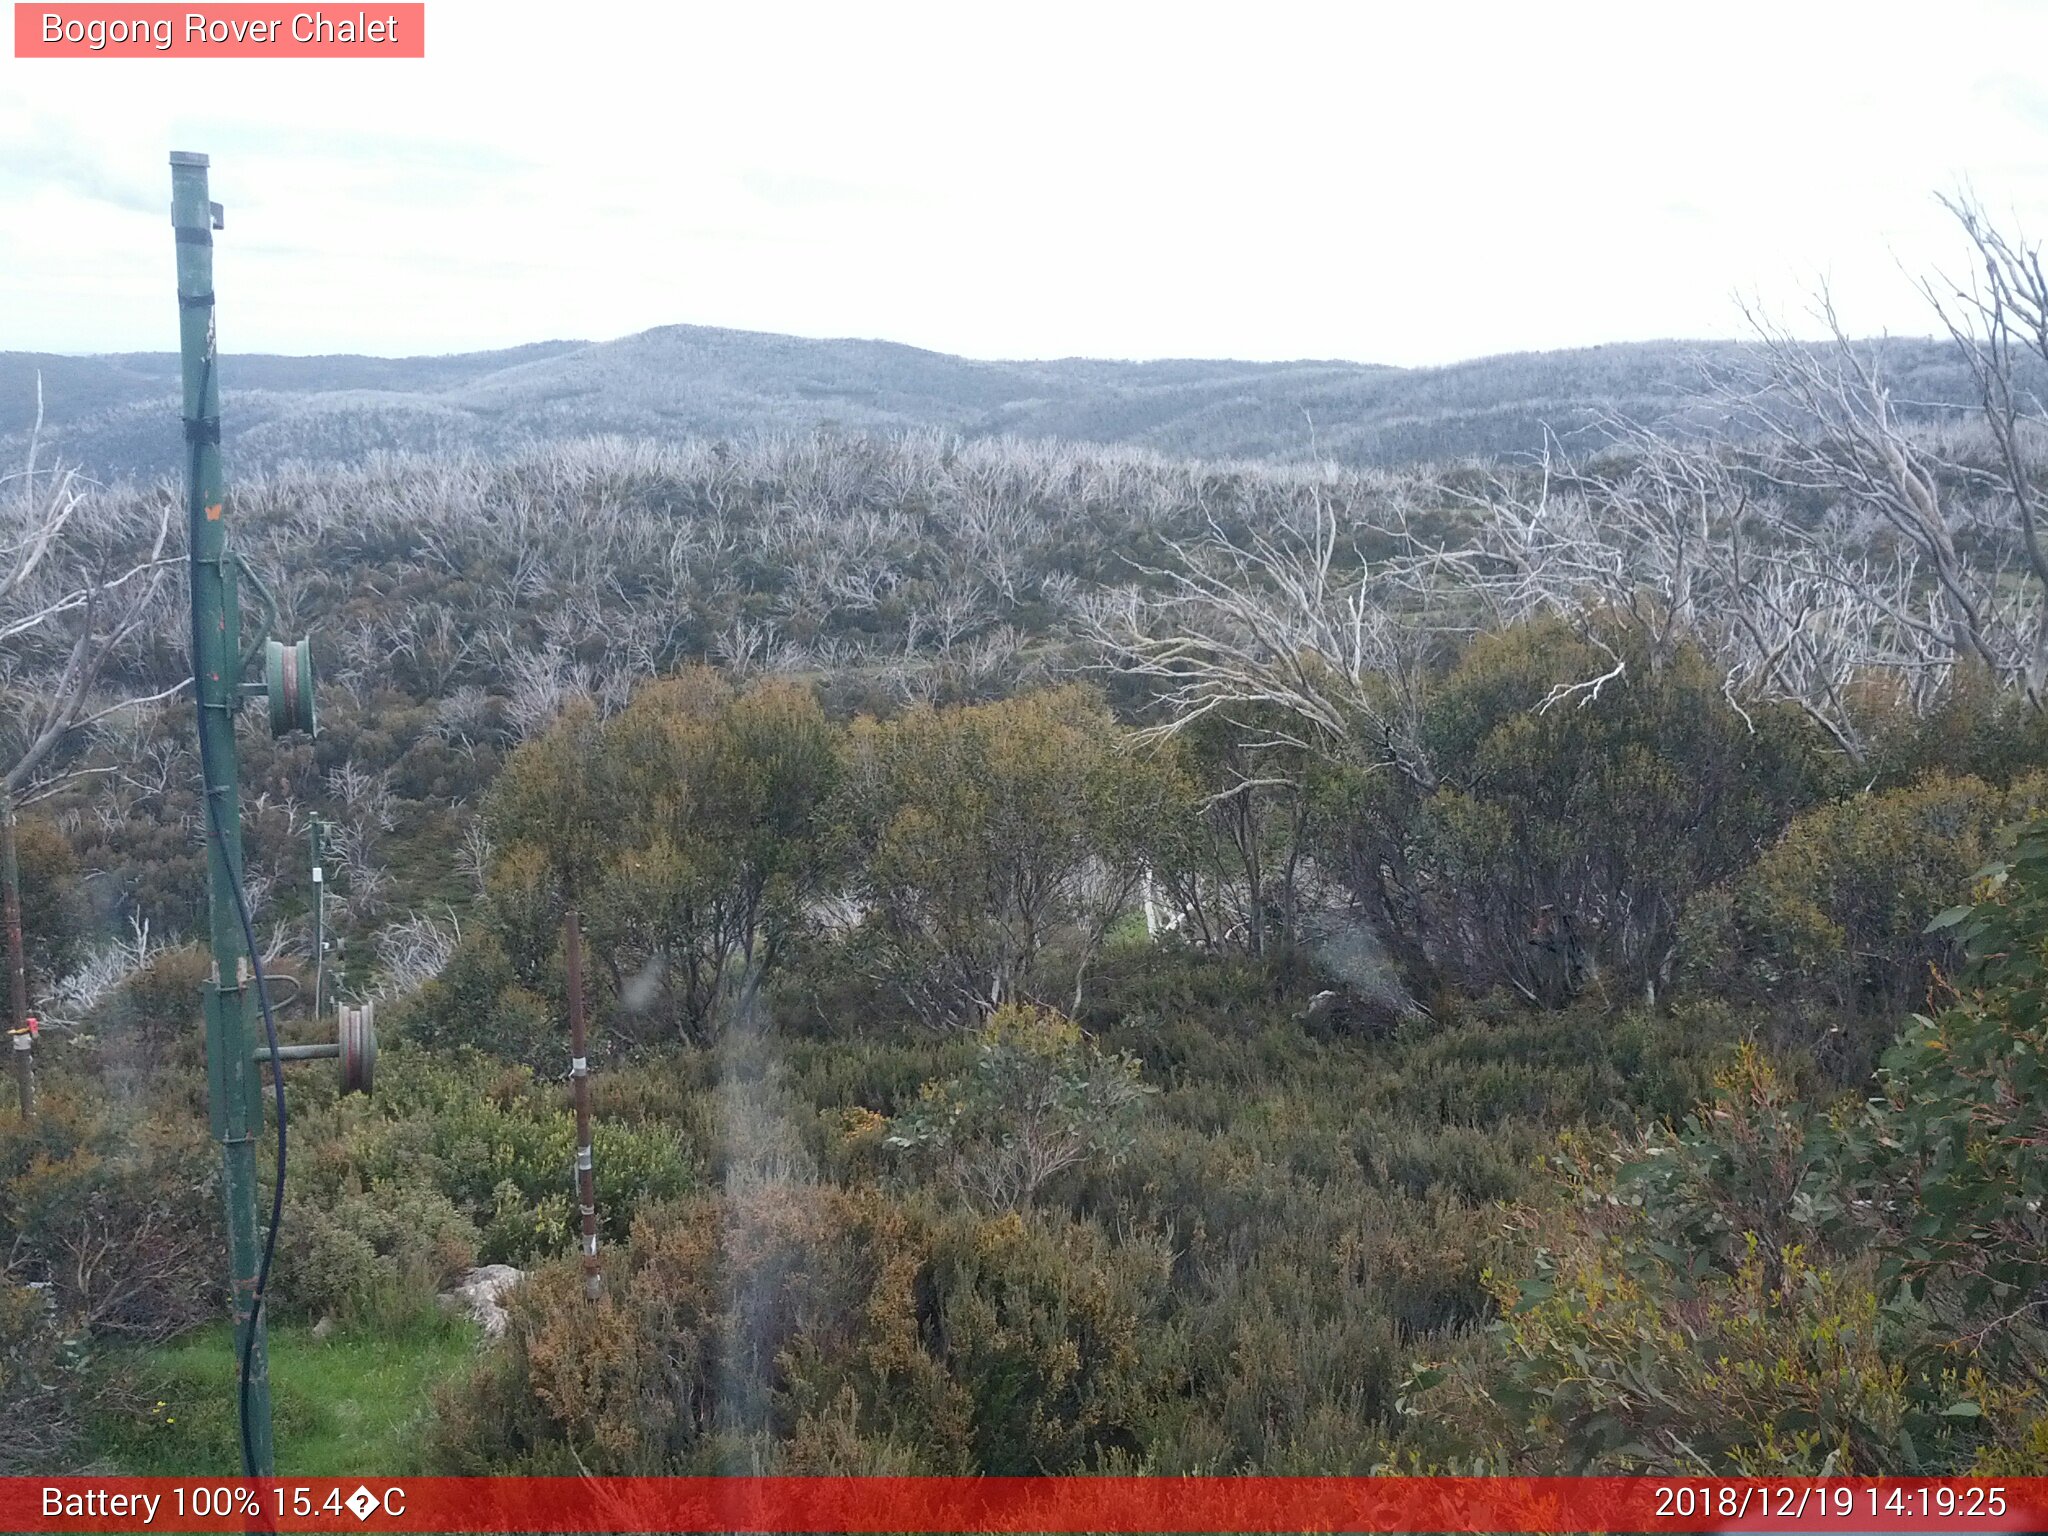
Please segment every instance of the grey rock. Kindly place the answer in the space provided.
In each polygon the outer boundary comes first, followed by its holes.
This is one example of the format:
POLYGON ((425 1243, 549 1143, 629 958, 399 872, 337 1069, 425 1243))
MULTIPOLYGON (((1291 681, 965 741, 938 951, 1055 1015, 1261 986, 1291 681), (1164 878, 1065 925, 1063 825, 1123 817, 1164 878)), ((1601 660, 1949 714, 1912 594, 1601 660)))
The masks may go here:
POLYGON ((487 1339, 495 1340, 503 1335, 509 1318, 500 1298, 526 1278, 524 1272, 510 1265, 494 1264, 468 1269, 440 1299, 443 1306, 464 1311, 478 1324, 487 1339))

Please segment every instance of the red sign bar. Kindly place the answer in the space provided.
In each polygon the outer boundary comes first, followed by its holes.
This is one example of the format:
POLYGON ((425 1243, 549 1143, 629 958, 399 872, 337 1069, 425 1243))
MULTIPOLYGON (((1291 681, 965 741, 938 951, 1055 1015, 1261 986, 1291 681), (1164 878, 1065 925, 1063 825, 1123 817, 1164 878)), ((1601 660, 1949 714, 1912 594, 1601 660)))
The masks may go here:
POLYGON ((889 1477, 264 1479, 0 1479, 0 1529, 16 1532, 414 1532, 711 1533, 1233 1533, 1736 1532, 1755 1533, 1998 1532, 2048 1529, 2048 1480, 1638 1478, 889 1477))
POLYGON ((14 55, 26 58, 425 58, 425 3, 381 3, 318 6, 260 3, 233 3, 189 5, 98 3, 14 3, 14 55))

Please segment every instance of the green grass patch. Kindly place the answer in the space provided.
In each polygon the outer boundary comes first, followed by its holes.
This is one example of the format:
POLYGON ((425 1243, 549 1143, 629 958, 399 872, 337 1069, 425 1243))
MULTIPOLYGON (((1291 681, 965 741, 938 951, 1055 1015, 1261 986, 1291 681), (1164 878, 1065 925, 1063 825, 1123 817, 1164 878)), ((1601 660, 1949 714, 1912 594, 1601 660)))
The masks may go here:
MULTIPOLYGON (((396 1334, 349 1330, 316 1340, 308 1326, 289 1325, 271 1329, 269 1353, 277 1470, 282 1475, 324 1477, 413 1475, 421 1471, 422 1431, 431 1416, 433 1389, 474 1363, 476 1331, 466 1321, 435 1319, 396 1334)), ((155 1348, 130 1351, 109 1362, 135 1394, 134 1410, 103 1416, 94 1427, 98 1463, 113 1471, 146 1476, 231 1476, 240 1473, 232 1330, 223 1322, 155 1348)))

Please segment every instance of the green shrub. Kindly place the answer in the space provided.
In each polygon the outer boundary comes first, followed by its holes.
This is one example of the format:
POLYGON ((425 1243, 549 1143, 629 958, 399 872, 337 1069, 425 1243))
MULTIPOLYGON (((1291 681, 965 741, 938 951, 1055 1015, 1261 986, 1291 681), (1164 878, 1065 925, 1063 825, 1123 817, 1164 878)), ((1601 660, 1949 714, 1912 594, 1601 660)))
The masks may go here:
POLYGON ((604 1297, 589 1304, 571 1265, 548 1266, 513 1294, 506 1349, 449 1398, 439 1438, 443 1463, 458 1470, 573 1467, 672 1472, 715 1469, 742 1453, 789 1471, 1053 1472, 1101 1469, 1141 1451, 1145 1415, 1171 1388, 1145 1346, 1163 1300, 1167 1255, 1159 1245, 1114 1243, 1101 1230, 1011 1213, 991 1219, 897 1205, 877 1193, 757 1180, 721 1195, 645 1212, 624 1249, 606 1256, 604 1297))
POLYGON ((83 1340, 68 1335, 47 1289, 0 1277, 0 1414, 4 1414, 8 1433, 0 1439, 0 1475, 17 1476, 67 1470, 83 1425, 101 1391, 85 1367, 83 1340))
POLYGON ((1410 1024, 1400 1036, 1402 1048, 1370 1085, 1373 1099, 1390 1111, 1432 1125, 1496 1126, 1512 1121, 1559 1126, 1583 1121, 1629 1127, 1645 1116, 1677 1116, 1706 1094, 1721 1057, 1743 1033, 1743 1019, 1729 1009, 1687 1001, 1667 1012, 1633 1009, 1612 1014, 1591 997, 1554 1013, 1535 1012, 1502 992, 1487 997, 1449 1005, 1434 1019, 1410 1024))
POLYGON ((419 1187, 384 1185, 323 1199, 288 1198, 277 1252, 275 1285, 288 1305, 310 1316, 387 1323, 433 1305, 435 1297, 476 1261, 481 1240, 475 1224, 438 1191, 419 1187))
POLYGON ((2001 788, 2036 772, 2048 757, 2048 716, 2030 705, 2019 690, 2007 688, 1980 666, 1967 664, 1956 668, 1933 707, 1919 714, 1903 708, 1886 709, 1873 723, 1870 774, 1876 774, 1879 788, 1901 788, 1938 774, 1975 777, 2001 788))
POLYGON ((35 1121, 0 1120, 0 1235, 15 1255, 14 1276, 44 1284, 57 1314, 70 1331, 137 1340, 163 1339, 210 1315, 218 1303, 223 1239, 218 1191, 218 1153, 203 1123, 183 1114, 131 1116, 80 1092, 45 1091, 35 1121))
POLYGON ((1720 673, 1686 646, 1659 660, 1633 633, 1608 632, 1603 649, 1561 620, 1546 619, 1475 639, 1423 703, 1422 732, 1440 781, 1426 791, 1388 776, 1333 787, 1320 804, 1321 845, 1409 962, 1416 991, 1429 997, 1442 979, 1477 993, 1504 986, 1538 1006, 1556 1007, 1585 991, 1612 1007, 1670 983, 1680 915, 1693 896, 1734 872, 1820 792, 1828 778, 1817 733, 1788 706, 1752 709, 1748 721, 1726 706, 1720 673), (1626 669, 1598 689, 1561 692, 1613 671, 1618 659, 1626 669))
MULTIPOLYGON (((204 1029, 201 1017, 201 990, 212 970, 206 950, 196 945, 160 951, 95 1008, 87 1027, 103 1073, 112 1082, 150 1078, 152 1091, 161 1095, 169 1075, 166 1069, 184 1069, 194 1074, 193 1087, 203 1086, 204 1029)), ((194 1108, 204 1115, 203 1099, 194 1108)))
POLYGON ((2027 823, 2009 853, 1982 877, 1975 904, 1943 912, 1935 926, 1960 940, 1968 959, 1959 994, 1935 1016, 1914 1016, 1884 1066, 1866 1137, 1852 1149, 1857 1192, 1886 1242, 1885 1279, 1930 1311, 1942 1336, 2020 1380, 2035 1381, 2048 1357, 2048 1246, 2039 1212, 2048 1181, 2048 1005, 2041 982, 2048 973, 2048 817, 2027 823))
POLYGON ((69 841, 54 825, 38 817, 18 818, 15 829, 25 959, 32 995, 62 977, 79 956, 93 926, 93 914, 77 859, 69 841))
POLYGON ((866 937, 876 962, 914 1010, 929 1021, 968 1025, 1010 1000, 1056 1001, 1071 1008, 1106 934, 1129 904, 1145 856, 1141 843, 1170 800, 1169 774, 1143 755, 1124 751, 1126 734, 1093 694, 1071 686, 959 709, 912 708, 892 721, 856 720, 846 743, 844 819, 858 851, 856 891, 867 908, 866 937))
POLYGON ((447 1400, 438 1437, 441 1460, 453 1470, 711 1471, 750 1449, 780 1465, 778 1443, 847 1452, 849 1442, 898 1447, 919 1471, 962 1471, 966 1410, 918 1344, 917 1245, 907 1216, 869 1192, 858 1194, 760 1180, 726 1194, 643 1211, 626 1245, 605 1255, 605 1294, 595 1305, 585 1300, 573 1265, 548 1265, 512 1294, 505 1347, 447 1400))
POLYGON ((970 1446, 974 1471, 989 1475, 1073 1473, 1135 1463, 1144 1457, 1147 1423, 1179 1375, 1160 1346, 1171 1348, 1172 1336, 1161 1329, 1169 1256, 1163 1244, 1141 1240, 1112 1241, 1101 1228, 1010 1212, 991 1219, 954 1217, 937 1226, 925 1275, 935 1312, 928 1327, 929 1347, 971 1407, 970 1446))
POLYGON ((1439 1371, 1420 1373, 1417 1413, 1461 1421, 1478 1469, 1527 1473, 1816 1475, 1962 1474, 1989 1448, 2023 1442, 2039 1409, 2033 1385, 2005 1386, 1965 1356, 1932 1351, 1924 1320, 1883 1306, 1873 1258, 1829 1243, 1840 1224, 1836 1192, 1845 1180, 1828 1126, 1790 1099, 1761 1054, 1750 1050, 1724 1078, 1718 1098, 1675 1135, 1656 1133, 1609 1153, 1577 1140, 1559 1157, 1569 1208, 1523 1215, 1529 1254, 1488 1281, 1504 1315, 1492 1330, 1493 1352, 1459 1359, 1438 1393, 1439 1371))
MULTIPOLYGON (((480 1230, 479 1260, 522 1264, 557 1250, 573 1236, 574 1119, 562 1092, 537 1085, 530 1071, 469 1052, 434 1057, 400 1044, 380 1066, 380 1091, 371 1103, 339 1101, 306 1122, 301 1187, 310 1198, 332 1198, 346 1191, 429 1189, 441 1195, 480 1230)), ((676 1133, 658 1123, 627 1125, 599 1123, 593 1127, 593 1157, 599 1213, 612 1240, 623 1240, 640 1205, 680 1195, 695 1182, 695 1172, 676 1133)))
POLYGON ((467 1048, 539 1068, 555 1068, 566 1062, 569 1032, 547 1000, 524 987, 497 936, 487 931, 465 933, 440 975, 403 1002, 389 1026, 392 1038, 409 1040, 436 1052, 467 1048))
POLYGON ((1767 1287, 1780 1288, 1785 1270, 1801 1252, 1817 1251, 1842 1225, 1838 1128, 1792 1094, 1790 1086, 1761 1050, 1745 1043, 1716 1082, 1712 1101, 1694 1112, 1675 1132, 1656 1126, 1645 1132, 1616 1176, 1617 1191, 1643 1213, 1643 1227, 1693 1275, 1715 1270, 1729 1276, 1754 1263, 1767 1287))
POLYGON ((1768 1005, 1779 1047, 1810 1051, 1841 1081, 1866 1077, 1903 1012, 1924 1002, 1959 957, 1949 934, 1927 932, 1928 916, 1962 898, 1974 873, 1991 857, 1998 829, 2048 802, 2048 776, 2035 772, 2001 791, 1977 779, 1936 775, 1914 786, 1870 794, 1803 812, 1745 872, 1695 902, 1687 918, 1686 969, 1694 987, 1768 1005))
POLYGON ((995 1011, 977 1033, 977 1059, 968 1073, 927 1084, 916 1103, 894 1120, 887 1140, 890 1146, 919 1152, 936 1162, 951 1185, 984 1208, 1003 1210, 1028 1206, 1048 1181, 1091 1162, 1115 1159, 1127 1149, 1135 1107, 1149 1091, 1139 1080, 1140 1064, 1129 1055, 1106 1055, 1070 1021, 1046 1009, 1014 1004, 995 1011))
POLYGON ((1626 1237, 1607 1245, 1542 1254, 1525 1277, 1501 1285, 1503 1369, 1483 1376, 1460 1404, 1474 1427, 1499 1424, 1491 1466, 1528 1472, 1631 1474, 1734 1473, 1758 1477, 1965 1473, 1996 1434, 2021 1434, 2037 1410, 2029 1393, 1997 1388, 1980 1371, 1961 1365, 1917 1375, 1900 1362, 1910 1347, 1881 1311, 1868 1262, 1844 1268, 1811 1263, 1802 1251, 1789 1252, 1773 1281, 1759 1259, 1694 1282, 1683 1263, 1626 1237))

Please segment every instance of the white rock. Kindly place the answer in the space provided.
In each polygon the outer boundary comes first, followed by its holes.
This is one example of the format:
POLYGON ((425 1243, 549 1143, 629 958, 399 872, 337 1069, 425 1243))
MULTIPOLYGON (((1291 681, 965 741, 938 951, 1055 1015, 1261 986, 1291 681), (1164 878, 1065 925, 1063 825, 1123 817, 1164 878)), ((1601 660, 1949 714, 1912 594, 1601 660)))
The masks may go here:
POLYGON ((524 1272, 510 1265, 494 1264, 473 1268, 465 1272, 451 1289, 440 1297, 443 1305, 465 1310, 489 1339, 501 1338, 507 1323, 507 1313, 499 1298, 525 1278, 524 1272))

